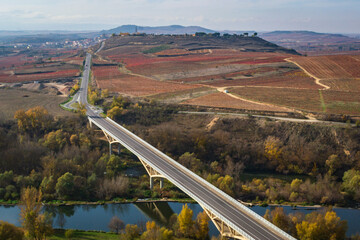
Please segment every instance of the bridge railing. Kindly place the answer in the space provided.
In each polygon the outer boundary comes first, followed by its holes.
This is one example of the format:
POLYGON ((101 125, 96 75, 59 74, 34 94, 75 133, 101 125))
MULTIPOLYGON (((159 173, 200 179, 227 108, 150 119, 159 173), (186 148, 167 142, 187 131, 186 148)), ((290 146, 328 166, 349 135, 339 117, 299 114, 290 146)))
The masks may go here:
MULTIPOLYGON (((191 171, 153 146, 142 139, 111 119, 107 117, 106 119, 115 125, 120 128, 134 138, 155 152, 162 157, 167 159, 167 160, 181 169, 189 175, 194 178, 201 183, 206 187, 215 192, 219 195, 227 199, 230 203, 244 212, 249 216, 276 232, 287 239, 297 240, 296 239, 270 222, 265 219, 247 207, 213 185, 201 177, 191 171)), ((211 211, 221 218, 225 222, 230 226, 245 236, 249 237, 251 240, 251 237, 226 219, 223 219, 221 214, 217 213, 217 211, 209 206, 205 206, 211 211)), ((202 201, 190 192, 185 188, 180 188, 196 201, 202 201)), ((165 173, 156 167, 149 163, 152 167, 161 173, 169 179, 175 180, 170 177, 165 173)), ((178 187, 182 186, 182 184, 178 183, 178 187)))

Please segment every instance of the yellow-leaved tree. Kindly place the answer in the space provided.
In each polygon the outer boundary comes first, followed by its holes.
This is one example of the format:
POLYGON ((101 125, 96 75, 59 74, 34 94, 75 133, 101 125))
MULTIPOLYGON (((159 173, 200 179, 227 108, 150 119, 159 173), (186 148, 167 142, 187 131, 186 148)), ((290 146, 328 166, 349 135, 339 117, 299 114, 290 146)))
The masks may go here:
POLYGON ((184 236, 187 237, 189 237, 193 235, 193 230, 194 222, 192 219, 193 215, 193 211, 189 208, 187 204, 185 204, 184 206, 183 204, 182 210, 178 216, 179 233, 184 236))
POLYGON ((37 190, 38 189, 31 187, 22 190, 21 199, 21 213, 20 213, 23 229, 24 227, 25 235, 28 239, 33 239, 37 240, 46 239, 46 236, 52 235, 52 221, 50 216, 46 214, 41 214, 41 206, 42 192, 37 190))

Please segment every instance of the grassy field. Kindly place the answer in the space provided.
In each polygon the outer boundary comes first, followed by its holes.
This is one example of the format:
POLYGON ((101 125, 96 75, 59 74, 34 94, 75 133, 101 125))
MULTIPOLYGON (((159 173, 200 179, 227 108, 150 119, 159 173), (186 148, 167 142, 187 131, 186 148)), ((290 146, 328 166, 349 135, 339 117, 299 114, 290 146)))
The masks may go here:
POLYGON ((28 109, 37 106, 42 106, 46 108, 49 112, 51 114, 55 116, 69 116, 73 114, 69 112, 62 109, 59 104, 67 100, 63 97, 41 93, 35 92, 16 89, 0 89, 0 117, 7 119, 12 119, 16 111, 20 109, 28 109))
MULTIPOLYGON (((113 233, 95 232, 85 231, 75 230, 74 232, 74 236, 70 239, 75 240, 85 239, 88 240, 96 240, 100 239, 105 240, 112 240, 119 239, 119 235, 113 233)), ((65 232, 66 230, 61 229, 57 229, 54 231, 54 235, 48 238, 50 240, 56 240, 67 239, 65 236, 65 232)))

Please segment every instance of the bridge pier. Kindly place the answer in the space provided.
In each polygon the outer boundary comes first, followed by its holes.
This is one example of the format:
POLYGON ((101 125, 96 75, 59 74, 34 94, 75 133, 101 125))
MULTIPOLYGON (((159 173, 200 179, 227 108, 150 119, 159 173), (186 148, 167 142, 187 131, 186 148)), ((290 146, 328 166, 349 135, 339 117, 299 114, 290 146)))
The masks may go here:
POLYGON ((141 163, 142 163, 150 177, 150 189, 152 190, 154 186, 154 178, 156 177, 160 178, 160 188, 163 188, 164 184, 164 176, 159 173, 144 161, 140 158, 139 159, 141 163))
POLYGON ((164 186, 164 178, 160 178, 160 188, 161 190, 164 186))
POLYGON ((154 185, 154 178, 150 176, 150 190, 152 190, 154 185))
POLYGON ((204 207, 200 204, 200 205, 204 210, 204 211, 209 217, 212 221, 220 233, 222 237, 222 239, 232 239, 245 240, 249 240, 249 239, 238 233, 238 232, 228 225, 217 216, 204 207))

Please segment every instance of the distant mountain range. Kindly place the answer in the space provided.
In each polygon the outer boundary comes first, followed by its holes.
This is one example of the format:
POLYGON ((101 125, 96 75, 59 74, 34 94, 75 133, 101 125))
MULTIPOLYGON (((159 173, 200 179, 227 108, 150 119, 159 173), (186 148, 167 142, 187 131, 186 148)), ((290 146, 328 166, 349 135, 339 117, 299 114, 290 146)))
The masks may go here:
POLYGON ((347 36, 340 34, 320 33, 309 31, 272 31, 274 32, 261 33, 258 35, 262 38, 268 41, 287 48, 294 49, 300 52, 308 54, 336 54, 340 53, 349 52, 360 51, 360 42, 359 35, 355 34, 351 34, 347 36))
POLYGON ((340 34, 320 33, 309 31, 272 31, 274 32, 261 33, 260 36, 265 39, 272 42, 281 43, 297 42, 320 43, 324 43, 324 42, 328 43, 353 42, 354 38, 340 34))
POLYGON ((248 33, 253 35, 254 31, 234 31, 228 30, 218 31, 205 28, 198 26, 183 26, 179 25, 161 26, 150 27, 150 26, 125 25, 121 26, 108 30, 104 30, 100 32, 103 34, 111 34, 113 33, 118 34, 122 32, 123 33, 133 33, 137 32, 141 33, 152 34, 193 34, 197 32, 211 33, 220 32, 220 33, 241 34, 245 32, 249 32, 248 33))

